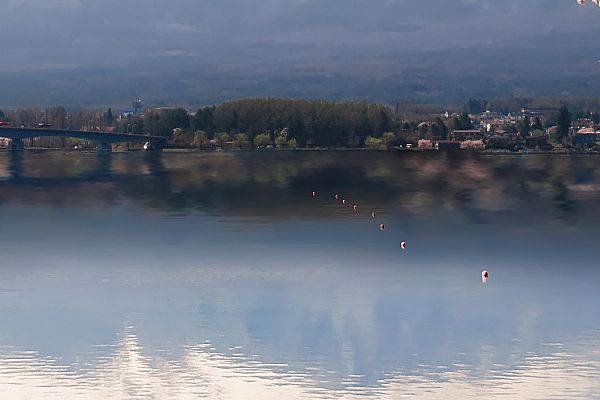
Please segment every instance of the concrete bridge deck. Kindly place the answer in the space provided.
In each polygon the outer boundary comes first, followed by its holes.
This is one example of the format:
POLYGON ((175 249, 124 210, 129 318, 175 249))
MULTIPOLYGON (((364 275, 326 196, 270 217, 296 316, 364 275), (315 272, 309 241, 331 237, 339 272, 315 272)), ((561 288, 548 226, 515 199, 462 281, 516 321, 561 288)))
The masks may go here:
POLYGON ((153 144, 159 144, 167 140, 163 137, 144 135, 117 133, 87 131, 63 130, 48 128, 28 128, 6 127, 0 127, 0 137, 16 140, 20 140, 39 137, 66 137, 97 142, 105 144, 124 143, 142 143, 149 142, 153 144))

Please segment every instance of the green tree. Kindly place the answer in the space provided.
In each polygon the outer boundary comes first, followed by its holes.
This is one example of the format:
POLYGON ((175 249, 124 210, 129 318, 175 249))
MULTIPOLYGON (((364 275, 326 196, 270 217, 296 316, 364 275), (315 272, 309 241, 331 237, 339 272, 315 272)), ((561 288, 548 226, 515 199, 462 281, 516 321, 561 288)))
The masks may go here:
POLYGON ((434 139, 442 140, 446 140, 447 138, 447 128, 443 120, 438 116, 437 116, 434 121, 431 127, 432 134, 434 139))
POLYGON ((188 112, 182 108, 178 108, 173 110, 167 110, 162 113, 162 118, 164 125, 168 126, 171 131, 175 128, 188 129, 190 126, 190 118, 188 112))
POLYGON ((145 127, 150 134, 158 136, 167 137, 171 136, 174 129, 178 128, 186 130, 190 127, 190 120, 189 115, 185 109, 181 108, 176 108, 178 109, 159 111, 150 115, 144 119, 144 123, 145 127))
POLYGON ((173 130, 173 135, 168 139, 168 143, 173 146, 177 148, 186 148, 190 146, 194 141, 194 134, 190 132, 177 128, 173 130))
POLYGON ((0 120, 5 120, 6 118, 6 117, 5 113, 1 110, 0 111, 0 120))
POLYGON ((105 121, 107 126, 113 126, 114 122, 114 117, 112 111, 113 110, 109 107, 106 113, 105 117, 105 121))
POLYGON ((540 118, 538 117, 536 117, 533 125, 533 129, 536 130, 542 130, 543 132, 543 125, 540 118))
POLYGON ((271 144, 271 138, 269 134, 267 133, 263 133, 258 135, 254 138, 254 143, 255 147, 265 147, 271 144))
POLYGON ((294 138, 292 138, 288 140, 287 144, 288 148, 292 149, 296 149, 298 146, 297 140, 294 138))
POLYGON ((157 115, 150 115, 144 119, 144 123, 149 134, 156 136, 161 136, 165 137, 170 136, 172 132, 172 128, 170 129, 164 127, 160 120, 160 117, 157 115))
POLYGON ((275 140, 275 145, 278 147, 284 147, 287 145, 287 141, 285 137, 283 136, 277 136, 275 140))
POLYGON ((381 149, 383 141, 382 139, 371 136, 368 136, 365 141, 365 146, 370 149, 381 149))
POLYGON ((468 113, 467 114, 466 112, 461 114, 460 119, 461 129, 464 130, 472 130, 473 128, 473 124, 471 119, 468 113))
POLYGON ((368 103, 274 99, 243 99, 224 103, 217 106, 200 108, 195 114, 191 122, 193 129, 201 129, 209 132, 213 131, 246 132, 250 139, 263 132, 280 132, 285 131, 289 134, 286 139, 295 138, 300 146, 347 146, 351 144, 362 144, 367 135, 379 137, 386 131, 393 131, 397 129, 396 120, 391 109, 383 105, 368 103))
POLYGON ((409 126, 410 124, 410 131, 413 133, 415 133, 417 130, 418 125, 416 121, 410 121, 409 126))
POLYGON ((207 144, 208 142, 208 138, 207 133, 201 130, 199 130, 194 133, 194 136, 191 145, 196 148, 201 148, 207 144))
POLYGON ((240 149, 242 148, 244 143, 248 141, 248 135, 244 133, 237 133, 234 138, 234 140, 236 143, 238 148, 240 149))
POLYGON ((215 136, 215 138, 219 147, 222 148, 225 143, 229 141, 230 137, 230 135, 226 132, 218 132, 215 136))
POLYGON ((503 130, 507 133, 514 134, 518 133, 518 129, 512 123, 508 123, 508 124, 503 125, 503 130))
POLYGON ((486 101, 482 102, 481 100, 477 99, 470 99, 468 103, 468 109, 471 114, 480 114, 486 111, 487 102, 486 101))
POLYGON ((552 139, 556 142, 563 142, 569 135, 570 130, 572 122, 572 118, 571 114, 566 106, 562 106, 559 111, 557 119, 557 128, 554 135, 552 139))
POLYGON ((191 119, 190 123, 193 130, 202 130, 206 132, 209 136, 213 135, 215 131, 214 122, 214 114, 216 107, 212 106, 213 107, 205 107, 198 109, 194 116, 191 119))
POLYGON ((529 116, 525 116, 519 125, 519 134, 522 138, 526 138, 530 135, 531 125, 531 121, 529 116))
POLYGON ((460 119, 458 117, 454 117, 452 120, 452 130, 462 130, 463 128, 463 126, 460 119))
POLYGON ((390 147, 393 145, 397 138, 395 133, 393 132, 385 132, 383 135, 382 139, 384 144, 389 148, 390 147))

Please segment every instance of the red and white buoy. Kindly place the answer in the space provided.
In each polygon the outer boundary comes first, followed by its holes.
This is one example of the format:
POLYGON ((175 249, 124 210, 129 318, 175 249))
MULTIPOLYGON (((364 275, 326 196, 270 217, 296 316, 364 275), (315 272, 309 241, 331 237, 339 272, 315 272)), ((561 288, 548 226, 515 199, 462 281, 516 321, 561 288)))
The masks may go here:
POLYGON ((406 250, 407 248, 407 243, 404 241, 403 240, 400 244, 400 248, 403 250, 406 250))
POLYGON ((373 212, 372 211, 371 216, 373 219, 376 218, 376 214, 377 213, 373 212))
POLYGON ((347 202, 344 198, 344 200, 342 200, 342 202, 345 206, 347 202))
POLYGON ((338 194, 334 194, 336 195, 334 196, 336 200, 339 200, 339 195, 338 194))
POLYGON ((381 223, 380 226, 380 230, 383 231, 385 230, 385 224, 381 223))
POLYGON ((317 195, 315 191, 312 192, 312 197, 316 197, 316 195, 317 195))
POLYGON ((484 270, 483 272, 482 270, 482 281, 484 284, 488 282, 487 281, 489 277, 489 272, 484 270))
POLYGON ((358 211, 358 207, 359 206, 355 205, 354 204, 353 209, 356 213, 358 211))

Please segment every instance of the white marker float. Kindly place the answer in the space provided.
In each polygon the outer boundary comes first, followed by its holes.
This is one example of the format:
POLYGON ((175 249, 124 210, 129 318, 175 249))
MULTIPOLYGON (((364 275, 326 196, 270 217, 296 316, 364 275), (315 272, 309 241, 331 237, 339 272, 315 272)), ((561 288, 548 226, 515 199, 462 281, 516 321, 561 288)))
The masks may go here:
POLYGON ((484 270, 483 272, 482 270, 482 283, 486 284, 489 277, 489 272, 484 270))

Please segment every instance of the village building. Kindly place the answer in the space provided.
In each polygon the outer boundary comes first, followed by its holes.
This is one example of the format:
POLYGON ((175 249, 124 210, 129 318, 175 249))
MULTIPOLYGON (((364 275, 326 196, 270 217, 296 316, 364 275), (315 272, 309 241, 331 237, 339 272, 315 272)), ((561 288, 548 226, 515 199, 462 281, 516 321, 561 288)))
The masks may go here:
POLYGON ((523 108, 521 111, 522 117, 526 117, 533 118, 537 117, 542 118, 547 118, 555 116, 559 113, 559 109, 555 108, 523 108))
POLYGON ((573 145, 578 146, 589 146, 594 145, 600 143, 600 131, 595 128, 591 127, 589 128, 584 128, 577 130, 573 138, 573 145))
POLYGON ((483 132, 480 130, 453 130, 450 135, 450 139, 453 141, 467 141, 478 140, 483 139, 483 132))

